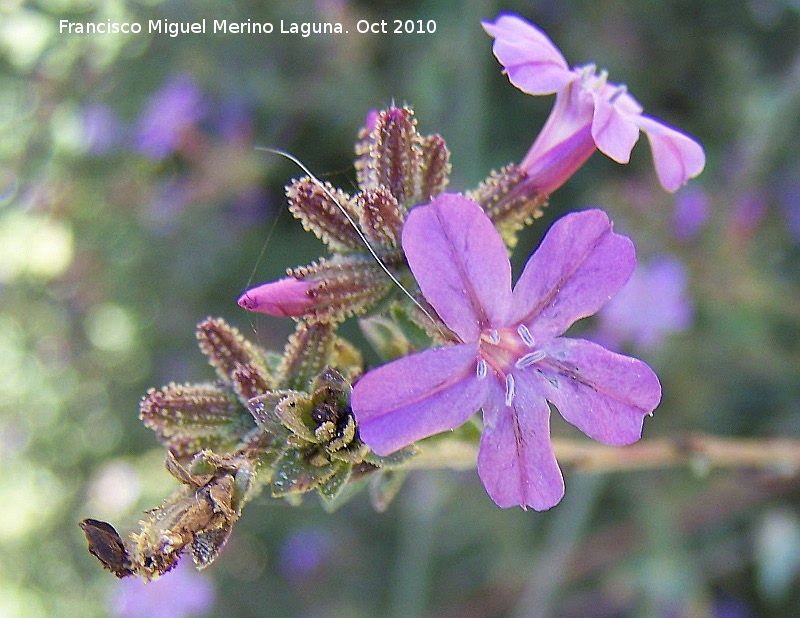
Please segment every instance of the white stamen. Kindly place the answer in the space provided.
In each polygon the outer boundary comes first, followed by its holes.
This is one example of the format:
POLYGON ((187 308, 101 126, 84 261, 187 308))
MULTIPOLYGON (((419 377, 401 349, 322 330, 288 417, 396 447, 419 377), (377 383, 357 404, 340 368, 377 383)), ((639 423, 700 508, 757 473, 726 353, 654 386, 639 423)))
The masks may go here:
POLYGON ((476 371, 478 379, 482 379, 486 377, 487 373, 487 362, 483 359, 479 359, 476 371))
POLYGON ((534 340, 532 335, 529 330, 524 324, 520 324, 517 329, 518 334, 527 347, 534 347, 534 340))
POLYGON ((491 343, 497 345, 500 341, 500 336, 497 330, 495 329, 494 329, 490 331, 489 335, 489 339, 491 343))
POLYGON ((515 382, 514 378, 512 374, 508 374, 506 377, 506 385, 505 406, 511 406, 515 395, 515 382))
POLYGON ((524 355, 518 359, 515 363, 515 367, 520 369, 525 368, 545 358, 546 354, 543 350, 538 350, 524 355))
POLYGON ((596 77, 596 72, 597 68, 594 63, 591 63, 578 68, 580 69, 580 84, 582 88, 591 87, 592 83, 591 81, 596 77))

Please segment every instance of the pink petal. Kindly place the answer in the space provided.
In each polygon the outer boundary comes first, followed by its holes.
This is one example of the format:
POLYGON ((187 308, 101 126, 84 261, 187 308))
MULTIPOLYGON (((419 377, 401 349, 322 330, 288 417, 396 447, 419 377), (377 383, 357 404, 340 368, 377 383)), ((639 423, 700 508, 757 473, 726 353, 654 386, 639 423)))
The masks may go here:
POLYGON ((621 113, 617 106, 600 97, 595 92, 594 96, 595 104, 592 128, 592 135, 596 145, 599 150, 618 163, 627 164, 633 147, 639 138, 639 128, 628 115, 621 113))
POLYGON ((554 223, 536 251, 530 258, 513 292, 514 316, 510 323, 524 323, 536 340, 560 335, 576 320, 594 314, 627 282, 635 267, 635 250, 629 238, 613 233, 611 222, 603 211, 595 209, 568 214, 554 223))
POLYGON ((701 173, 705 165, 705 154, 701 145, 689 136, 667 125, 647 116, 640 116, 636 121, 641 130, 645 132, 650 143, 656 172, 663 187, 670 192, 674 192, 690 179, 695 177, 701 173))
POLYGON ((480 408, 484 400, 489 379, 478 379, 476 371, 477 359, 477 344, 463 344, 449 347, 433 349, 399 359, 368 372, 356 382, 352 394, 351 405, 356 418, 361 439, 379 455, 386 455, 423 438, 458 427, 480 408))
POLYGON ((307 291, 313 286, 311 282, 299 280, 292 277, 288 277, 253 288, 245 292, 237 301, 239 305, 246 310, 278 316, 289 316, 296 317, 304 315, 313 304, 313 300, 308 296, 307 291))
POLYGON ((517 384, 539 378, 538 391, 555 405, 561 415, 591 438, 611 445, 624 445, 637 441, 641 436, 644 417, 650 415, 661 400, 661 388, 658 378, 649 366, 640 360, 611 352, 592 342, 580 339, 556 338, 546 344, 545 351, 548 356, 537 364, 535 372, 526 371, 527 378, 518 378, 517 384))
POLYGON ((502 508, 514 506, 531 507, 538 511, 549 509, 560 501, 564 493, 564 482, 550 442, 549 420, 550 410, 545 400, 523 383, 518 385, 517 392, 511 406, 505 406, 503 390, 494 382, 498 389, 484 409, 485 428, 481 438, 478 459, 478 469, 479 475, 490 497, 502 508))
POLYGON ((443 194, 429 204, 412 209, 402 230, 402 245, 411 269, 424 295, 445 323, 464 341, 476 341, 482 328, 503 326, 511 303, 511 268, 503 241, 486 215, 476 203, 460 195, 443 194))
POLYGON ((495 39, 493 50, 495 56, 504 67, 511 83, 524 92, 534 95, 542 95, 555 93, 577 77, 569 68, 563 56, 546 34, 530 23, 514 15, 506 14, 499 16, 494 23, 486 21, 482 22, 485 31, 495 39))
POLYGON ((527 172, 529 181, 544 195, 548 195, 563 184, 595 152, 596 148, 591 132, 594 109, 593 97, 585 94, 577 82, 573 82, 557 93, 555 104, 544 126, 519 166, 527 172))

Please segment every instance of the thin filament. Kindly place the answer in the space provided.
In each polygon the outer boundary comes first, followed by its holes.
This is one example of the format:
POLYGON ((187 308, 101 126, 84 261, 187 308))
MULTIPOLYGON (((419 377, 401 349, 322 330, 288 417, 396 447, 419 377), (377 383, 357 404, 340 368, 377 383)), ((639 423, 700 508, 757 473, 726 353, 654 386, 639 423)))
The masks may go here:
POLYGON ((412 295, 394 275, 383 262, 377 253, 370 244, 368 240, 351 216, 341 205, 336 198, 324 184, 312 174, 308 168, 294 156, 281 150, 263 147, 257 147, 256 149, 273 153, 284 157, 296 164, 332 201, 339 209, 353 227, 356 232, 368 251, 391 281, 403 292, 424 315, 438 328, 439 324, 420 302, 412 295))

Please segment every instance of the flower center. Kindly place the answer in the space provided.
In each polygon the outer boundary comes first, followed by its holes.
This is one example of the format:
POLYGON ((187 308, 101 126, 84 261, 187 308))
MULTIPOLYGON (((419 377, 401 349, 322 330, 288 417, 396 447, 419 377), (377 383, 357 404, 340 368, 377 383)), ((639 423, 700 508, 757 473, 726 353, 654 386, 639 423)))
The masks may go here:
POLYGON ((511 371, 515 369, 524 369, 543 359, 546 355, 544 351, 535 349, 535 341, 528 328, 521 323, 517 328, 491 329, 486 329, 481 333, 479 341, 479 358, 477 368, 477 378, 485 378, 490 367, 498 379, 504 382, 506 391, 505 404, 510 407, 515 395, 515 381, 511 371))

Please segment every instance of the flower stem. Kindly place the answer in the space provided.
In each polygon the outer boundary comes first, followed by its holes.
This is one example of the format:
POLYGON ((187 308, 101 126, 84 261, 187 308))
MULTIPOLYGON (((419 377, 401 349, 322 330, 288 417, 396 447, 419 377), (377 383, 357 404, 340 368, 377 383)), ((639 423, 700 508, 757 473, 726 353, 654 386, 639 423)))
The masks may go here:
MULTIPOLYGON (((563 467, 583 472, 604 473, 678 467, 688 465, 701 472, 714 468, 770 469, 789 475, 800 471, 800 440, 786 439, 765 439, 723 438, 702 434, 690 434, 675 437, 644 440, 632 445, 620 447, 573 439, 554 438, 552 442, 557 459, 563 467)), ((413 469, 450 469, 461 470, 475 467, 478 445, 459 441, 441 440, 427 444, 422 442, 420 454, 406 464, 413 469)))

